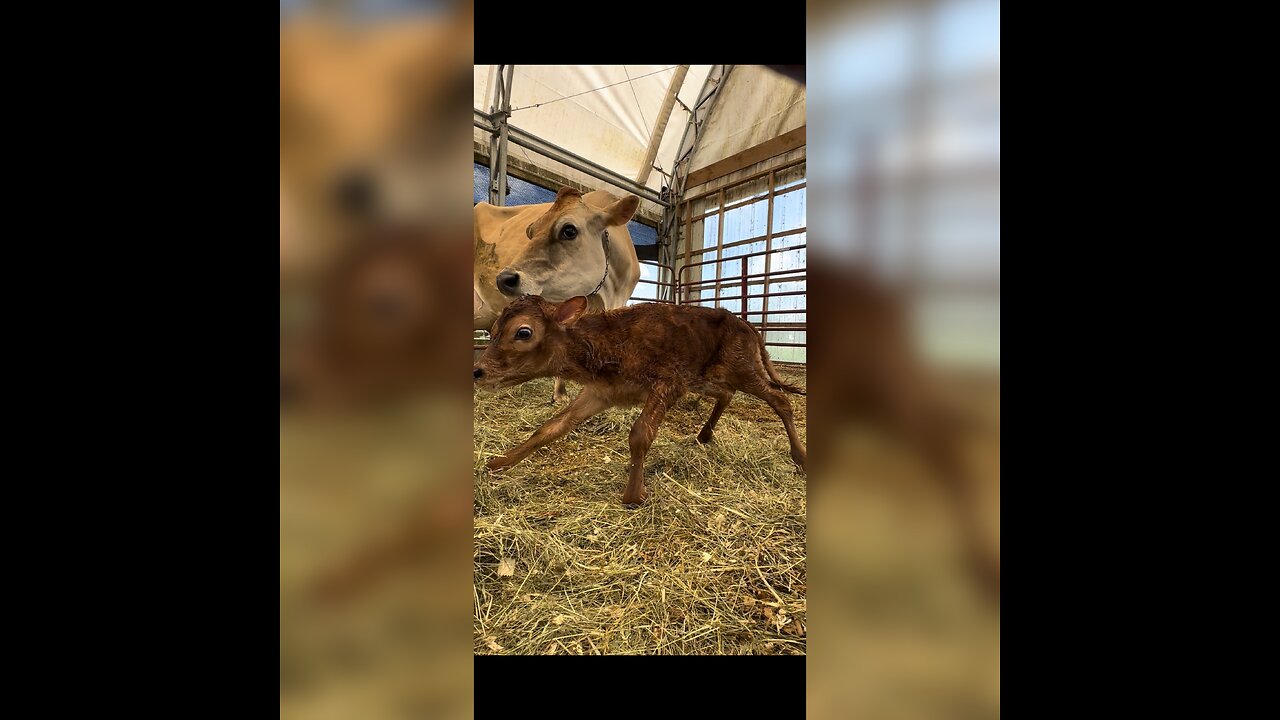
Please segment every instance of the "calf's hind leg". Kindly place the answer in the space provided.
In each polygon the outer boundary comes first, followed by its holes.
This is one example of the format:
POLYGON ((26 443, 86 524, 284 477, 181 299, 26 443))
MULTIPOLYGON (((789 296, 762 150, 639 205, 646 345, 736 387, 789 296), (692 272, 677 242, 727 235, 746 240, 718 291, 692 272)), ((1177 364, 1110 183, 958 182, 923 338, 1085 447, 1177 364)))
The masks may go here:
POLYGON ((622 500, 624 505, 638 505, 643 503, 647 496, 643 478, 645 456, 670 405, 679 399, 683 392, 667 385, 655 385, 650 392, 639 417, 631 430, 629 438, 631 461, 629 480, 624 492, 622 500))
POLYGON ((791 446, 791 458, 802 471, 806 470, 807 451, 795 427, 793 417, 793 411, 790 401, 782 392, 764 384, 760 384, 745 391, 763 400, 770 406, 783 422, 791 446))
POLYGON ((714 428, 735 394, 732 390, 723 394, 715 396, 716 402, 715 406, 709 418, 700 432, 697 437, 698 442, 703 443, 708 443, 712 441, 714 428))

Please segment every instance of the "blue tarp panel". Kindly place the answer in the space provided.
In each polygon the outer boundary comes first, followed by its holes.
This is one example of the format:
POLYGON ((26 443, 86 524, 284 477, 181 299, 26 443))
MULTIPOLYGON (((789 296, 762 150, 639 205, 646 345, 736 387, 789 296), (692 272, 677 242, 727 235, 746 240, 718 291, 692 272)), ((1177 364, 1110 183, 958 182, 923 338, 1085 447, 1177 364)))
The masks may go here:
MULTIPOLYGON (((509 194, 506 199, 506 206, 525 205, 550 202, 554 200, 557 192, 508 175, 509 194)), ((655 259, 657 238, 656 229, 633 220, 628 223, 628 229, 640 259, 655 259)), ((476 163, 473 166, 473 203, 487 201, 490 174, 487 166, 476 163)))
MULTIPOLYGON (((543 188, 510 175, 508 175, 508 185, 510 191, 506 199, 506 206, 525 205, 552 202, 556 196, 556 191, 543 188)), ((473 204, 488 200, 488 190, 490 174, 488 167, 480 164, 474 164, 473 177, 473 204)))

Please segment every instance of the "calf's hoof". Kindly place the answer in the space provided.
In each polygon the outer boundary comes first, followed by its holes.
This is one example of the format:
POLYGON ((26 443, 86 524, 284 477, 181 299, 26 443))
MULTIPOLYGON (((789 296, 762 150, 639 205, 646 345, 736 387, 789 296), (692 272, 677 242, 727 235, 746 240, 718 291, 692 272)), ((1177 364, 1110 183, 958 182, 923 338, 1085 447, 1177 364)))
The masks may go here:
POLYGON ((635 495, 624 494, 622 498, 622 504, 627 507, 634 508, 643 504, 647 498, 647 492, 643 491, 635 495))
POLYGON ((704 429, 699 433, 697 437, 697 441, 702 444, 706 444, 712 442, 714 436, 712 431, 704 429))
POLYGON ((509 467, 511 463, 507 462, 503 457, 496 457, 489 460, 486 464, 487 469, 492 472, 499 472, 509 467))

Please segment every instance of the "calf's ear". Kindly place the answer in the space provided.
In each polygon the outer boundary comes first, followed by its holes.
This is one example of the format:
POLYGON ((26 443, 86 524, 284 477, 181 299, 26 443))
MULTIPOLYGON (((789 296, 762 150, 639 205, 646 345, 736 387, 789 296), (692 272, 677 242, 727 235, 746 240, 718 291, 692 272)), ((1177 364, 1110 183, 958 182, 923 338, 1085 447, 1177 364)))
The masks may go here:
POLYGON ((570 327, 583 315, 588 306, 588 301, 586 297, 582 296, 575 296, 560 304, 557 308, 555 314, 555 320, 561 327, 570 327))

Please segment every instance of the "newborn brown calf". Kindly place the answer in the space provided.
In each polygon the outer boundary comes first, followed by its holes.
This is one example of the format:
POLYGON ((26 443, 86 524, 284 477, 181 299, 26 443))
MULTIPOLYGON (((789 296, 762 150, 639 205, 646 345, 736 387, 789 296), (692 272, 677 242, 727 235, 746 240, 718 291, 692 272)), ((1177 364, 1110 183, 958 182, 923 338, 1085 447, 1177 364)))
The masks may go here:
POLYGON ((643 480, 644 458, 669 407, 690 391, 715 398, 716 405, 697 439, 704 443, 711 441, 714 427, 737 390, 764 399, 782 420, 790 442, 792 459, 803 471, 807 452, 795 428, 791 404, 782 391, 804 394, 804 390, 784 382, 774 369, 760 334, 744 320, 722 309, 662 304, 642 304, 584 316, 588 300, 578 295, 559 305, 528 295, 508 306, 492 327, 491 342, 472 371, 476 387, 491 389, 510 387, 535 378, 558 376, 581 382, 585 387, 570 405, 535 431, 528 441, 487 463, 490 470, 509 468, 540 447, 560 437, 590 417, 612 407, 644 404, 642 412, 630 433, 631 462, 629 480, 622 499, 624 504, 641 504, 647 496, 643 480))

